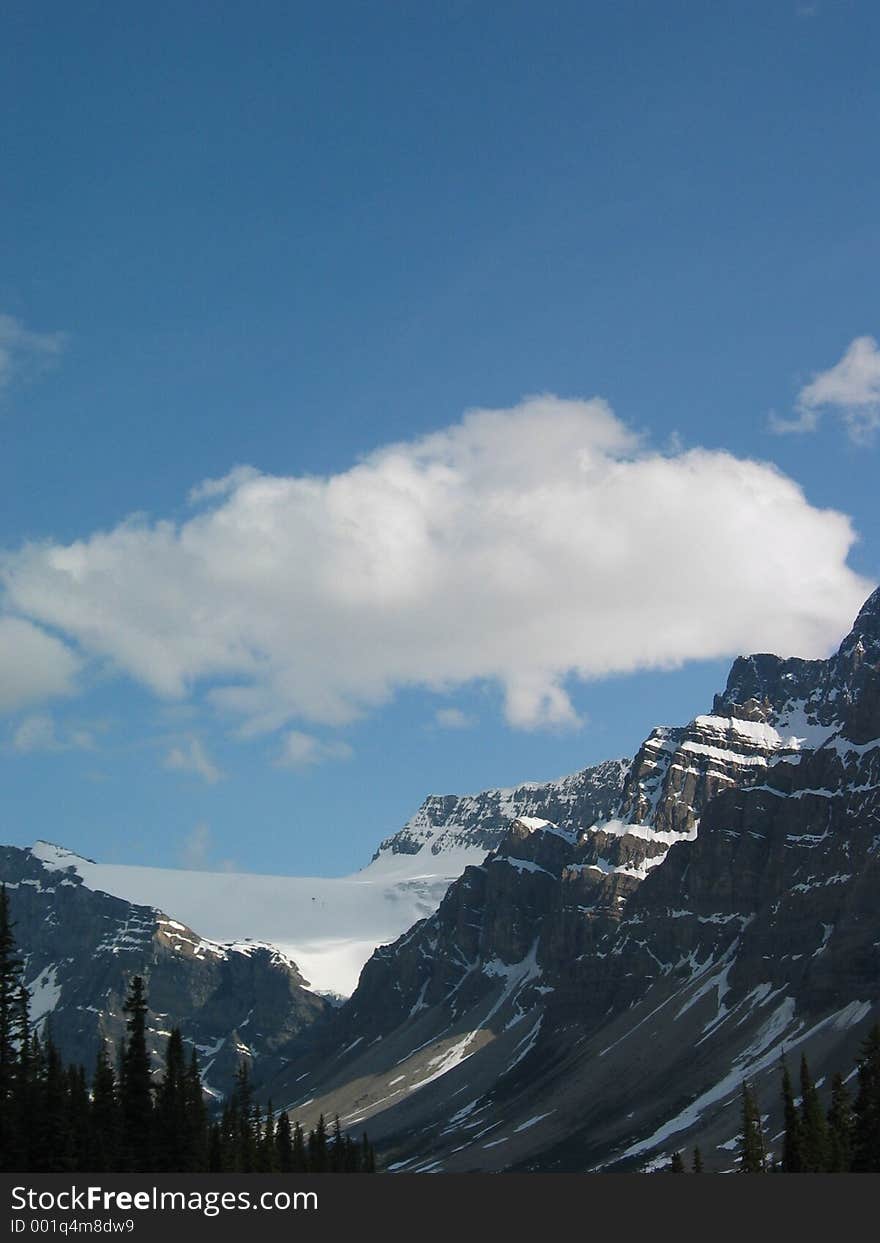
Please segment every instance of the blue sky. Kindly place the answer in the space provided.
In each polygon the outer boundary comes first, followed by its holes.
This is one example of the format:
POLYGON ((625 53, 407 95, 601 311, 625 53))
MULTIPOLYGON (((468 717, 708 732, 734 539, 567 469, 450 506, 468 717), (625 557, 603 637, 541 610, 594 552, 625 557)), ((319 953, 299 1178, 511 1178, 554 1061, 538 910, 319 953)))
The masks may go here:
POLYGON ((0 41, 0 125, 6 190, 0 198, 0 489, 2 513, 0 832, 14 844, 45 836, 102 859, 334 874, 358 867, 428 794, 552 777, 636 747, 651 725, 705 711, 740 648, 827 652, 880 572, 876 458, 880 180, 876 152, 880 10, 867 0, 623 3, 396 4, 7 4, 0 41))

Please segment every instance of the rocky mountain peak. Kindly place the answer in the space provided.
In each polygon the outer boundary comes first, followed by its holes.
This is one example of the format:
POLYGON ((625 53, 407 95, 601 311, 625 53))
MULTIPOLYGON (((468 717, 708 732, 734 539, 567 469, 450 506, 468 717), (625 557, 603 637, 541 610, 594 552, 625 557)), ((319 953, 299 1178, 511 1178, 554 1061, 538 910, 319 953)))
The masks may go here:
MULTIPOLYGON (((273 1097, 286 1093, 307 1119, 336 1112, 369 1127, 397 1169, 420 1171, 627 1168, 669 1159, 670 1151, 698 1143, 711 1169, 731 1169, 740 1121, 741 1082, 748 1079, 770 1117, 768 1137, 780 1131, 778 1069, 781 1052, 806 1052, 819 1077, 852 1067, 859 1040, 880 1010, 880 950, 876 914, 880 889, 880 667, 877 628, 880 598, 875 592, 837 653, 827 660, 784 659, 765 653, 738 659, 712 713, 652 731, 626 770, 618 798, 602 816, 574 819, 588 807, 572 799, 557 811, 505 798, 508 823, 488 856, 451 886, 438 910, 368 961, 354 996, 304 1045, 295 1043, 273 1097)), ((464 804, 443 808, 449 833, 464 804)))
POLYGON ((853 628, 853 632, 861 634, 869 634, 875 638, 880 638, 880 587, 877 587, 867 599, 857 615, 853 628))
POLYGON ((626 759, 607 761, 554 781, 544 782, 525 782, 516 787, 491 789, 472 795, 430 795, 401 830, 381 843, 374 860, 400 854, 472 852, 467 862, 480 863, 487 852, 499 846, 514 821, 543 820, 564 829, 574 830, 610 816, 619 799, 631 763, 626 759))

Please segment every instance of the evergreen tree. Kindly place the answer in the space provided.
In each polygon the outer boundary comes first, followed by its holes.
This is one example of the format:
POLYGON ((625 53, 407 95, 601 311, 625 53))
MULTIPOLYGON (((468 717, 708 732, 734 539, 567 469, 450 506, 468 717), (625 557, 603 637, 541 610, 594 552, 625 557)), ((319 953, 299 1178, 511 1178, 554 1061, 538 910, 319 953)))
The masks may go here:
POLYGON ((256 1146, 254 1132, 254 1111, 253 1096, 248 1063, 242 1058, 235 1079, 235 1084, 231 1099, 231 1116, 230 1125, 232 1145, 231 1162, 230 1168, 239 1172, 253 1172, 256 1167, 256 1146))
POLYGON ((345 1151, 339 1115, 336 1113, 334 1123, 329 1158, 329 1165, 332 1172, 343 1172, 345 1167, 345 1151))
POLYGON ((286 1112, 282 1112, 278 1119, 275 1132, 276 1165, 281 1173, 293 1173, 293 1139, 289 1117, 286 1112))
POLYGON ((103 1043, 98 1052, 92 1086, 90 1114, 89 1171, 106 1172, 119 1170, 121 1161, 121 1139, 122 1117, 115 1073, 103 1043))
POLYGON ((854 1107, 855 1122, 854 1129, 852 1171, 857 1172, 880 1172, 880 1023, 874 1025, 862 1045, 858 1063, 858 1091, 854 1107))
POLYGON ((33 1171, 40 1170, 40 1149, 44 1128, 44 1115, 43 1110, 46 1073, 46 1059, 44 1047, 37 1032, 31 1034, 28 1061, 28 1073, 29 1079, 28 1096, 29 1106, 27 1111, 23 1146, 27 1153, 25 1169, 33 1171))
POLYGON ((801 1094, 802 1099, 801 1110, 803 1171, 811 1173, 824 1172, 828 1159, 827 1151, 828 1147, 825 1117, 816 1088, 810 1073, 806 1055, 802 1053, 800 1072, 801 1094))
POLYGON ((68 1120, 67 1129, 69 1148, 67 1156, 68 1169, 75 1170, 83 1169, 89 1148, 91 1135, 90 1101, 88 1085, 84 1067, 69 1065, 66 1070, 67 1080, 67 1110, 68 1120))
POLYGON ((766 1171, 766 1157, 763 1130, 758 1106, 748 1083, 743 1081, 742 1123, 741 1173, 760 1173, 766 1171))
POLYGON ((139 1172, 150 1171, 153 1167, 153 1114, 152 1077, 146 1041, 146 1019, 148 1008, 143 978, 135 975, 123 1009, 128 1016, 127 1022, 128 1038, 123 1051, 120 1095, 123 1121, 123 1164, 126 1171, 139 1172))
POLYGON ((33 1120, 38 1107, 37 1090, 38 1063, 36 1059, 35 1034, 31 1032, 29 1017, 29 991, 21 981, 18 992, 16 1011, 17 1017, 15 1037, 18 1053, 10 1100, 11 1120, 11 1131, 15 1137, 14 1151, 9 1152, 10 1163, 3 1168, 27 1171, 31 1168, 33 1120))
POLYGON ((183 1087, 185 1107, 186 1147, 187 1170, 192 1171, 203 1171, 208 1168, 208 1123, 201 1077, 196 1050, 193 1046, 183 1087))
POLYGON ((292 1147, 292 1173, 304 1173, 309 1171, 308 1158, 303 1131, 299 1121, 294 1123, 292 1147))
POLYGON ((271 1173, 279 1171, 278 1156, 276 1146, 276 1129, 271 1098, 267 1105, 265 1124, 260 1135, 259 1144, 259 1163, 261 1171, 271 1173))
POLYGON ((369 1173, 376 1173, 375 1153, 368 1140, 367 1134, 365 1131, 362 1138, 360 1167, 362 1172, 369 1173))
POLYGON ((66 1172, 74 1168, 74 1158, 68 1076, 50 1029, 47 1035, 45 1050, 45 1072, 38 1114, 38 1131, 35 1169, 42 1172, 66 1172))
POLYGON ((308 1148, 308 1170, 313 1173, 322 1173, 327 1171, 329 1167, 328 1159, 326 1125, 324 1115, 321 1113, 317 1126, 309 1133, 308 1148))
POLYGON ((220 1122, 214 1122, 209 1129, 207 1167, 209 1172, 215 1173, 224 1171, 228 1168, 225 1161, 225 1152, 222 1129, 220 1122))
POLYGON ((828 1156, 827 1171, 834 1173, 849 1172, 852 1164, 853 1131, 854 1121, 851 1099, 842 1076, 839 1072, 833 1077, 831 1101, 827 1118, 828 1144, 828 1156))
POLYGON ((699 1147, 695 1147, 693 1151, 692 1173, 700 1173, 704 1172, 701 1152, 699 1147))
POLYGON ((174 1027, 167 1041, 164 1074, 156 1092, 154 1127, 155 1166, 158 1170, 185 1172, 190 1171, 191 1143, 188 1122, 188 1104, 186 1088, 186 1067, 182 1037, 179 1028, 174 1027))
POLYGON ((13 1169, 21 1155, 21 1136, 17 1133, 16 1084, 18 1064, 18 1043, 20 1008, 20 994, 22 986, 22 964, 17 954, 10 916, 6 885, 0 887, 0 1169, 13 1169))
POLYGON ((783 1172, 792 1173, 802 1172, 804 1168, 802 1151, 803 1143, 801 1119, 795 1101, 791 1080, 784 1058, 782 1064, 782 1089, 785 1131, 781 1167, 783 1172))
POLYGON ((668 1168, 668 1172, 673 1173, 680 1173, 682 1174, 686 1172, 682 1154, 677 1151, 672 1156, 670 1164, 668 1168))

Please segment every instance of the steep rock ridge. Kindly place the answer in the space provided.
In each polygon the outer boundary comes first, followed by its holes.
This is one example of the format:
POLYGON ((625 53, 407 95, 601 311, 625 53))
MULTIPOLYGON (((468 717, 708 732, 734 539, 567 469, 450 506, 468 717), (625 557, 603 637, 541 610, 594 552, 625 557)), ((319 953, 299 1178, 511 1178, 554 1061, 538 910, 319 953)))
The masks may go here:
POLYGON ((438 912, 371 958, 348 1005, 293 1049, 291 1074, 279 1080, 295 1110, 339 1110, 349 1125, 370 1117, 370 1130, 401 1169, 463 1169, 630 1167, 698 1141, 711 1168, 730 1168, 742 1077, 752 1078, 775 1130, 779 1050, 806 1048, 819 1074, 847 1068, 880 999, 880 593, 873 593, 838 652, 828 661, 784 661, 764 656, 738 660, 712 714, 678 730, 655 731, 638 754, 612 817, 578 832, 522 816, 491 856, 451 887, 438 912))
POLYGON ((148 1041, 154 1061, 160 1063, 171 1026, 180 1026, 184 1037, 199 1049, 207 1089, 225 1094, 241 1058, 246 1056, 269 1072, 279 1065, 278 1048, 322 1014, 328 1003, 306 990, 296 966, 271 946, 249 943, 222 945, 204 939, 180 922, 151 907, 138 905, 86 887, 64 851, 41 842, 39 859, 32 851, 0 846, 0 881, 6 885, 17 943, 25 962, 25 980, 32 993, 31 1014, 34 1023, 51 1022, 53 1036, 67 1060, 83 1063, 91 1073, 101 1041, 118 1042, 126 1027, 122 1007, 132 975, 145 976, 150 1004, 148 1041))
POLYGON ((870 894, 876 903, 880 836, 880 590, 870 597, 836 655, 826 662, 783 662, 769 656, 736 661, 723 700, 726 709, 748 712, 750 726, 759 713, 775 732, 795 718, 802 736, 812 729, 815 749, 803 745, 742 785, 721 791, 705 805, 695 842, 671 852, 666 862, 632 898, 609 951, 626 969, 612 972, 599 957, 582 965, 593 989, 606 977, 605 991, 620 988, 620 978, 644 981, 676 969, 675 957, 701 964, 732 955, 725 986, 733 995, 736 981, 750 979, 761 963, 774 989, 788 984, 810 1012, 849 996, 859 982, 875 991, 880 984, 877 914, 871 907, 870 894))
POLYGON ((381 843, 373 859, 396 854, 439 853, 453 850, 472 849, 483 855, 500 844, 513 820, 524 817, 546 819, 565 829, 574 829, 610 816, 619 799, 630 761, 621 759, 604 762, 555 781, 543 783, 525 783, 509 789, 492 789, 473 795, 430 795, 401 830, 381 843))

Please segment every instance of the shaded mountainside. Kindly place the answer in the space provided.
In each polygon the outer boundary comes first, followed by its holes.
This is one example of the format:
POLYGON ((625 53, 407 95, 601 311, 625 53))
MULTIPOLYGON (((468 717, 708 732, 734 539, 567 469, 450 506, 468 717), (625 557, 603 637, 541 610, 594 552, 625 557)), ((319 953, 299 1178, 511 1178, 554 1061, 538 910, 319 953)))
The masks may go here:
POLYGON ((371 958, 349 1003, 288 1047, 291 1066, 271 1083, 272 1096, 304 1117, 338 1110, 348 1127, 365 1121, 394 1168, 443 1170, 639 1168, 676 1149, 700 1143, 709 1169, 733 1167, 742 1079, 753 1082, 772 1139, 779 1134, 778 1061, 783 1047, 797 1057, 804 1048, 818 1077, 851 1068, 858 1044, 880 1007, 880 593, 874 592, 836 655, 826 661, 783 660, 766 654, 737 660, 712 712, 681 728, 653 730, 627 772, 615 806, 594 822, 554 824, 523 813, 483 865, 466 869, 434 914, 371 958))
POLYGON ((40 842, 40 858, 30 850, 0 846, 0 881, 6 885, 16 940, 25 963, 25 981, 31 990, 31 1015, 34 1022, 48 1021, 64 1059, 85 1065, 90 1074, 101 1042, 109 1039, 116 1048, 125 1028, 122 1007, 133 974, 144 976, 150 1005, 148 1043, 155 1064, 161 1061, 170 1029, 179 1026, 185 1039, 198 1048, 206 1087, 216 1093, 227 1093, 242 1056, 270 1072, 279 1065, 278 1049, 325 1011, 329 1003, 308 991, 295 965, 271 946, 255 944, 222 945, 203 939, 181 923, 148 906, 137 905, 86 886, 63 851, 40 842))

